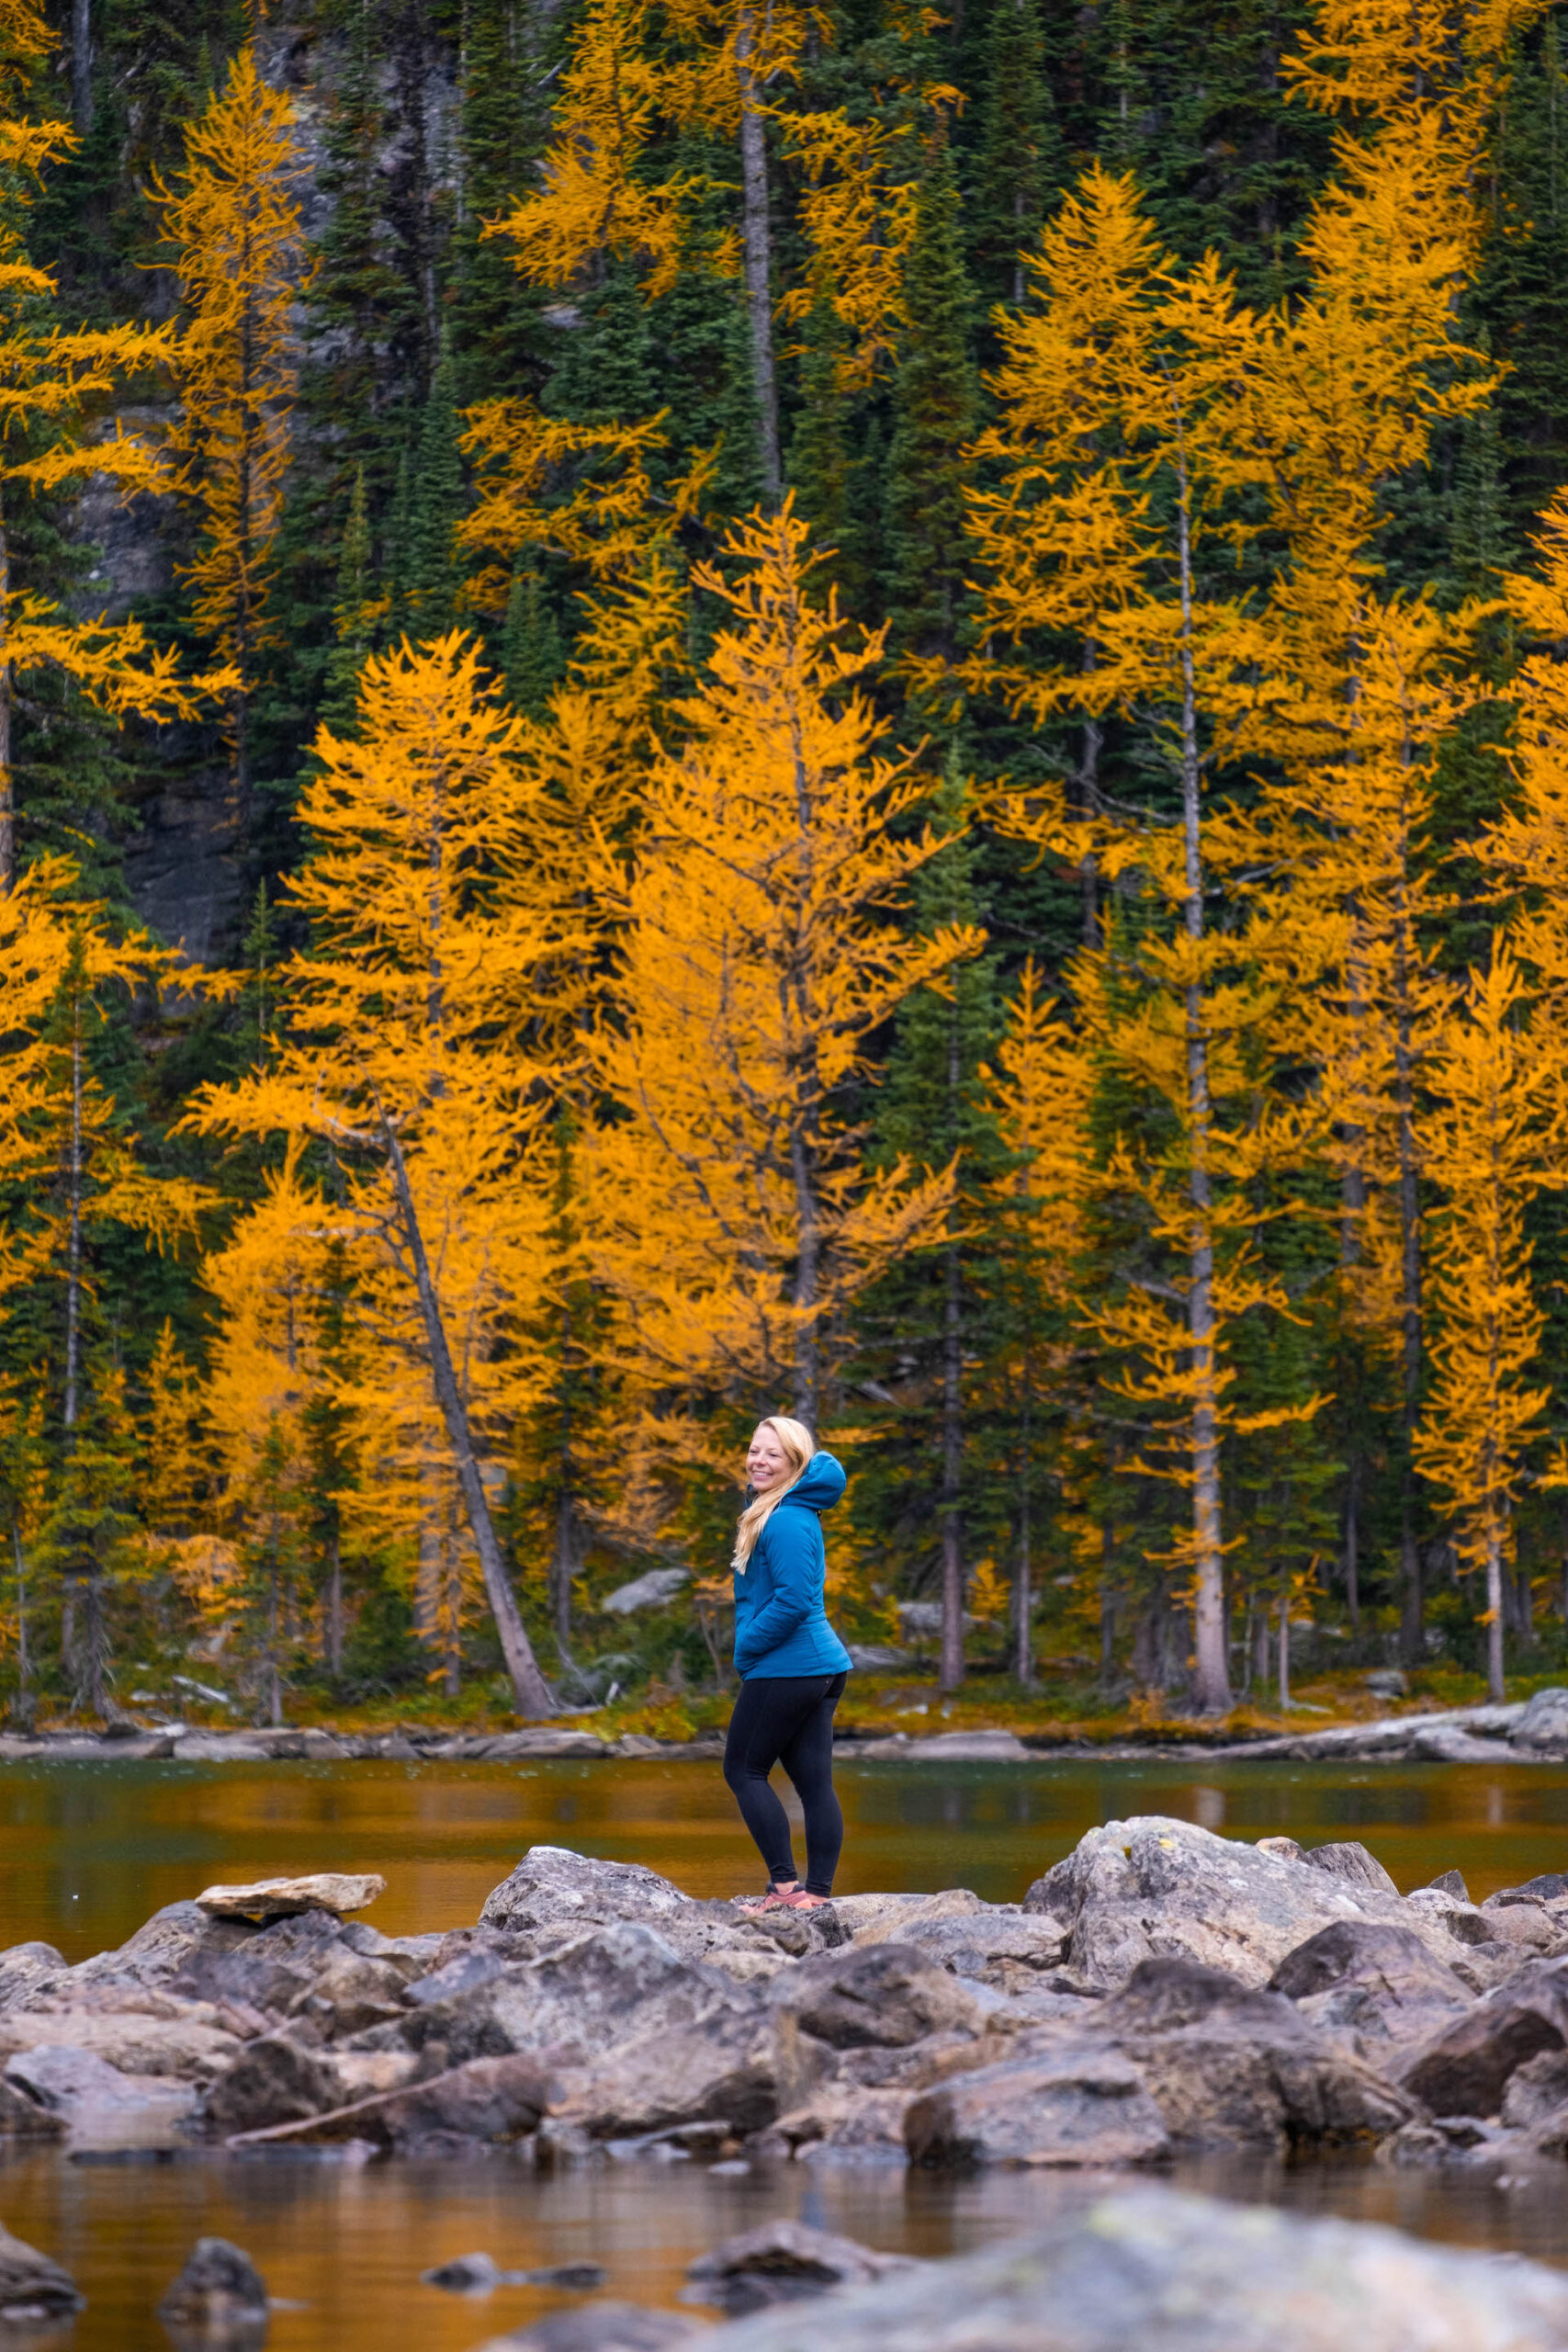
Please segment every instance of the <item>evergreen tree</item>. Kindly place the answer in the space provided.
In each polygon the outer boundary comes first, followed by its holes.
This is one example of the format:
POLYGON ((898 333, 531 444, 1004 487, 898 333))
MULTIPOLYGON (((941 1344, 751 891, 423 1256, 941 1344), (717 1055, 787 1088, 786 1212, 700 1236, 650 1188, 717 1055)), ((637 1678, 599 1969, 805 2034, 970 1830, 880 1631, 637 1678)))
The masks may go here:
POLYGON ((971 298, 963 259, 958 187, 947 140, 932 140, 919 189, 917 227, 907 266, 904 323, 893 393, 893 429, 886 478, 887 586, 894 640, 900 650, 950 659, 957 648, 964 572, 969 560, 964 489, 969 463, 967 447, 976 424, 976 386, 970 347, 971 298))
POLYGON ((543 718, 550 693, 564 675, 565 661, 561 637, 545 584, 536 570, 513 577, 502 639, 502 668, 513 708, 533 718, 543 718))
POLYGON ((411 635, 430 642, 454 626, 459 581, 457 527, 464 509, 464 487, 456 400, 457 371, 449 335, 444 335, 440 356, 423 413, 416 443, 408 514, 408 533, 402 623, 411 635))
POLYGON ((1044 45, 1037 0, 995 0, 986 43, 979 146, 975 161, 966 223, 976 284, 984 298, 1019 307, 1024 299, 1023 254, 1031 248, 1051 198, 1062 181, 1065 166, 1050 87, 1044 74, 1044 45))

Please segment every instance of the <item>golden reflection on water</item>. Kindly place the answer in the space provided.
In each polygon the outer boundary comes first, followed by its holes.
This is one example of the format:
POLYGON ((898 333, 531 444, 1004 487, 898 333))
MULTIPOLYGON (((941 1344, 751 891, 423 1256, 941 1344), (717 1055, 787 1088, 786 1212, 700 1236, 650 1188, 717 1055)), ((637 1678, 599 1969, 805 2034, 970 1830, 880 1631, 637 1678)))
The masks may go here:
MULTIPOLYGON (((119 1942, 156 1908, 213 1882, 326 1869, 381 1871, 389 1883, 372 1917, 389 1933, 472 1923, 490 1890, 533 1842, 550 1842, 652 1865, 697 1895, 726 1896, 755 1886, 760 1872, 716 1763, 641 1761, 482 1764, 27 1765, 0 1768, 0 1944, 41 1938, 74 1959, 119 1942)), ((1406 1890, 1457 1866, 1476 1897, 1568 1862, 1568 1767, 1545 1765, 1450 1766, 1132 1764, 1071 1759, 1014 1766, 846 1764, 838 1774, 848 1827, 840 1889, 971 1887, 989 1900, 1012 1900, 1095 1823, 1136 1813, 1168 1813, 1235 1838, 1287 1832, 1307 1843, 1360 1838, 1406 1890)))

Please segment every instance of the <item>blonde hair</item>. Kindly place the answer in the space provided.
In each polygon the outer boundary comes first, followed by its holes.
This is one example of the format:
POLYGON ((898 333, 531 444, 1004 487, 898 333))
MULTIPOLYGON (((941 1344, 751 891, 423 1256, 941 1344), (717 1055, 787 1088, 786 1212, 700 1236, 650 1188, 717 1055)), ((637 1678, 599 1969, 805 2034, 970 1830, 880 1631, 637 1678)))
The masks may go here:
POLYGON ((731 1566, 744 1575, 758 1540, 773 1510, 799 1478, 814 1456, 817 1443, 810 1430, 799 1420, 784 1416, 765 1416, 758 1424, 759 1429, 770 1429, 776 1434, 792 1466, 792 1476, 750 1502, 739 1518, 731 1566))

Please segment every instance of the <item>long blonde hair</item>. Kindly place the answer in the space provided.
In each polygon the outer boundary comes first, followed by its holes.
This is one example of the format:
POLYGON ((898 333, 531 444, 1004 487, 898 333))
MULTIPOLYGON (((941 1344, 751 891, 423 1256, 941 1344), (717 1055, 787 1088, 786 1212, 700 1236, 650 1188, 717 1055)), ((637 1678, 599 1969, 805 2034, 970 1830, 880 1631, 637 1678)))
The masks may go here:
POLYGON ((792 1476, 750 1502, 739 1518, 731 1566, 744 1575, 762 1530, 775 1507, 802 1475, 817 1451, 813 1433, 799 1420, 784 1416, 766 1416, 757 1425, 774 1431, 792 1467, 792 1476))

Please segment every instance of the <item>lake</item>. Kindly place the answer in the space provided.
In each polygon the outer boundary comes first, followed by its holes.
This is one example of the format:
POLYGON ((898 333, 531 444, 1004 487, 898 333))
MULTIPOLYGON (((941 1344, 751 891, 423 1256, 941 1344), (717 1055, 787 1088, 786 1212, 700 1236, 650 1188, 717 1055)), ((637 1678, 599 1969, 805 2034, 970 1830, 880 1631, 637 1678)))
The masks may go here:
MULTIPOLYGON (((508 2268, 592 2258, 610 2269, 610 2293, 672 2302, 688 2260, 727 2235, 781 2211, 889 2248, 942 2255, 1023 2228, 1085 2186, 1064 2177, 998 2174, 971 2180, 803 2167, 716 2178, 696 2165, 623 2167, 541 2180, 512 2161, 354 2166, 305 2155, 235 2158, 203 2154, 156 2166, 78 2165, 51 2150, 0 2157, 0 2220, 71 2268, 90 2304, 64 2342, 75 2352, 168 2352, 152 2307, 198 2233, 220 2233, 247 2246, 278 2299, 270 2352, 375 2352, 416 2340, 423 2352, 466 2352, 564 2299, 511 2288, 478 2302, 419 2285, 421 2269, 481 2248, 508 2268)), ((695 1894, 719 1897, 755 1887, 760 1874, 715 1763, 652 1760, 575 1764, 30 1764, 0 1768, 0 1945, 41 1938, 74 1959, 122 1940, 154 1909, 215 1882, 321 1869, 381 1871, 389 1891, 367 1916, 389 1933, 464 1925, 529 1844, 547 1841, 653 1866, 695 1894)), ((1021 1765, 847 1763, 839 1774, 848 1828, 840 1890, 967 1885, 990 1900, 1012 1900, 1095 1823, 1136 1813, 1168 1813, 1232 1835, 1363 1839, 1405 1891, 1457 1866, 1475 1897, 1562 1864, 1568 1850, 1568 1766, 1264 1765, 1070 1759, 1021 1765)), ((1568 2262, 1568 2208, 1562 2167, 1510 2186, 1347 2163, 1266 2166, 1251 2161, 1192 2166, 1179 2177, 1219 2193, 1380 2218, 1424 2233, 1568 2262)))

